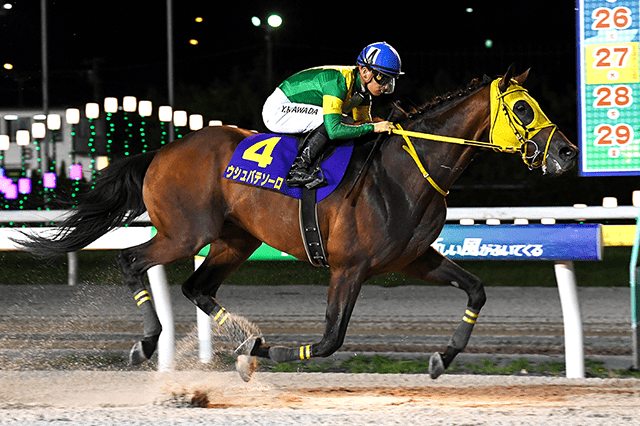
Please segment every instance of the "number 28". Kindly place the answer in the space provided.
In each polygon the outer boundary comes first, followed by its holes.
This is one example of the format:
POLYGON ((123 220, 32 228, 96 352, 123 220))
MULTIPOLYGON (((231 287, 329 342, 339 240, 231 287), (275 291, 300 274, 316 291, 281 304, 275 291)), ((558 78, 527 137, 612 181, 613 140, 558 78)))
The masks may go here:
POLYGON ((607 86, 598 86, 594 89, 593 94, 596 98, 593 105, 596 108, 619 107, 628 107, 633 103, 632 88, 626 85, 613 86, 615 87, 607 86))

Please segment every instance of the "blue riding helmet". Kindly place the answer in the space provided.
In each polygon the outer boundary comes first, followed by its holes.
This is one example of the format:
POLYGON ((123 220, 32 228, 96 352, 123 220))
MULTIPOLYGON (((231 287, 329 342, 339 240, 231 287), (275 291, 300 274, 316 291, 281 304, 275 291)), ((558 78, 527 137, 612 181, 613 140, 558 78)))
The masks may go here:
POLYGON ((378 42, 369 45, 362 50, 357 59, 356 63, 373 69, 389 77, 396 78, 403 74, 401 71, 401 60, 399 55, 393 47, 385 42, 378 42))

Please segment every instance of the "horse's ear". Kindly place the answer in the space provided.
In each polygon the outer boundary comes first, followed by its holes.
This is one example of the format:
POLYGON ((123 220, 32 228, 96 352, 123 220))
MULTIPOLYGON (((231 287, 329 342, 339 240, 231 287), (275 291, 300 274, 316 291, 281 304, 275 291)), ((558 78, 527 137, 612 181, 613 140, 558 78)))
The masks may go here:
POLYGON ((527 79, 530 71, 530 68, 528 69, 520 75, 516 77, 514 77, 514 81, 515 80, 522 86, 527 79))
POLYGON ((499 83, 499 88, 501 92, 504 92, 508 87, 509 86, 514 73, 514 64, 511 64, 499 83))

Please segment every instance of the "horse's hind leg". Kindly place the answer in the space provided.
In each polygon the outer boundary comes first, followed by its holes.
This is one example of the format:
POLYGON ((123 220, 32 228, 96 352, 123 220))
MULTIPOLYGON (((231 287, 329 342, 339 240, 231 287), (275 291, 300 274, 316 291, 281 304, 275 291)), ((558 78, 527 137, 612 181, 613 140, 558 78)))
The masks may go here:
POLYGON ((228 314, 215 298, 218 289, 224 280, 243 263, 247 260, 250 255, 260 246, 261 242, 243 230, 230 223, 225 223, 220 237, 210 244, 209 254, 195 272, 182 285, 183 294, 206 314, 211 316, 220 326, 228 319, 228 314))
POLYGON ((143 319, 143 337, 141 341, 135 344, 130 353, 130 362, 134 365, 138 364, 150 358, 155 351, 162 328, 151 299, 151 295, 147 289, 143 280, 143 274, 153 264, 143 259, 140 253, 150 247, 153 243, 153 239, 141 245, 125 249, 120 251, 117 257, 117 261, 118 265, 122 271, 127 285, 132 293, 135 301, 140 309, 142 309, 143 319))
POLYGON ((125 282, 134 296, 134 300, 142 311, 144 335, 142 340, 135 344, 130 354, 130 362, 135 365, 149 359, 157 347, 157 344, 162 328, 151 299, 151 295, 145 286, 143 274, 151 267, 162 264, 166 264, 193 256, 198 251, 194 243, 195 238, 190 238, 188 233, 184 232, 181 239, 173 238, 168 238, 159 233, 155 237, 143 244, 122 250, 117 257, 117 262, 124 275, 125 282))
POLYGON ((483 284, 479 279, 439 253, 431 247, 425 254, 404 268, 401 272, 409 276, 436 283, 450 285, 464 290, 468 296, 467 308, 459 325, 449 342, 444 354, 435 353, 431 358, 429 369, 430 376, 435 379, 449 366, 457 354, 464 350, 468 342, 481 309, 485 303, 486 297, 483 284))
POLYGON ((261 242, 257 239, 231 223, 227 222, 223 226, 220 237, 210 244, 209 252, 203 262, 198 268, 182 285, 183 294, 207 315, 216 314, 221 307, 215 299, 217 291, 223 281, 227 277, 248 259, 251 254, 260 246, 261 242))

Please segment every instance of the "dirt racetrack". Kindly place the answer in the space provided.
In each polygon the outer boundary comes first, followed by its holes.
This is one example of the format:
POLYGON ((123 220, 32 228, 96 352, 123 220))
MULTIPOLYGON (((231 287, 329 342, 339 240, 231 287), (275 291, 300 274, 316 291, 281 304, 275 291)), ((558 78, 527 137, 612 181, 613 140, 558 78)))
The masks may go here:
POLYGON ((148 372, 78 371, 9 371, 0 373, 0 425, 161 425, 274 425, 297 424, 329 425, 396 424, 432 425, 637 425, 640 417, 640 381, 633 379, 572 379, 545 377, 461 375, 445 375, 435 381, 422 374, 401 375, 300 373, 256 373, 252 381, 246 384, 233 372, 184 371, 167 373, 148 372))
MULTIPOLYGON (((141 370, 74 370, 46 367, 58 357, 92 353, 104 355, 127 352, 141 331, 140 319, 125 289, 106 286, 2 286, 0 293, 0 426, 174 425, 394 425, 640 425, 640 379, 572 379, 526 375, 445 374, 435 381, 424 374, 274 373, 259 370, 247 384, 234 372, 200 371, 197 366, 163 374, 146 367, 141 370)), ((451 289, 412 286, 393 288, 364 287, 345 346, 352 352, 391 347, 408 351, 415 346, 426 352, 425 344, 443 348, 459 318, 461 298, 451 299, 451 289), (389 312, 394 314, 390 325, 389 312)), ((490 300, 468 348, 499 350, 501 354, 558 354, 563 352, 562 318, 556 288, 487 288, 490 300)), ((259 325, 269 341, 293 345, 315 340, 321 332, 326 288, 317 286, 289 286, 285 288, 231 287, 222 288, 220 296, 230 311, 241 313, 259 325)), ((622 360, 621 368, 630 365, 628 322, 629 312, 628 289, 579 289, 584 311, 585 347, 590 356, 613 353, 622 360)), ((192 329, 196 309, 180 295, 180 287, 172 288, 176 321, 183 330, 192 329)))

